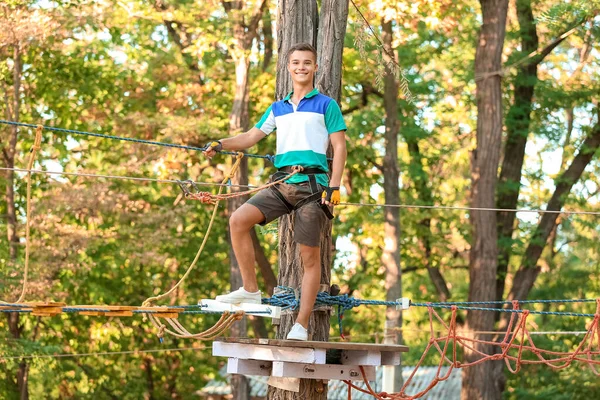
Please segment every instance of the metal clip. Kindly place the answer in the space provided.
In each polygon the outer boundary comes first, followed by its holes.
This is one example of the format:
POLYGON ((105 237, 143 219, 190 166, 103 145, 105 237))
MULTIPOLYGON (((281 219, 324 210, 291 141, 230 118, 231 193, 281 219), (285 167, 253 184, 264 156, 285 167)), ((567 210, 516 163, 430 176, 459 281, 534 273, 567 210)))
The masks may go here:
POLYGON ((193 193, 196 193, 200 192, 199 189, 194 181, 190 180, 187 180, 183 181, 177 181, 178 184, 183 193, 186 198, 190 196, 192 193, 189 189, 193 189, 195 191, 193 193))

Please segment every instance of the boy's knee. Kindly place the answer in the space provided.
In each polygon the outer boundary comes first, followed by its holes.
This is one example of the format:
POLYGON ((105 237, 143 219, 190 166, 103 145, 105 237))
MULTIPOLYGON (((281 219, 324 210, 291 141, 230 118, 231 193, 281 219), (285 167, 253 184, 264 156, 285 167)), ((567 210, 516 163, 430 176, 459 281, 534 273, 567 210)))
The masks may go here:
POLYGON ((229 220, 229 224, 231 232, 239 232, 249 230, 251 226, 249 228, 246 219, 242 211, 241 213, 239 208, 238 210, 234 211, 231 216, 229 220))

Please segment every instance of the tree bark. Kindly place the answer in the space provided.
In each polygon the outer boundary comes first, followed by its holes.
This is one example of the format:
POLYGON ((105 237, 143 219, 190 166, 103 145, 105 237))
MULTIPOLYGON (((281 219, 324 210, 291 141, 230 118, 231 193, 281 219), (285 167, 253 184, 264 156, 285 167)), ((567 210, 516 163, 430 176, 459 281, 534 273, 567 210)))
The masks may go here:
POLYGON ((316 80, 316 86, 321 92, 326 94, 339 102, 341 97, 341 92, 342 70, 341 68, 348 13, 349 1, 327 0, 322 1, 319 24, 319 32, 317 41, 318 49, 318 68, 316 80))
POLYGON ((264 14, 263 12, 262 27, 264 52, 264 56, 262 66, 263 71, 266 71, 270 65, 273 57, 273 40, 272 23, 272 19, 271 14, 268 7, 265 7, 264 14))
MULTIPOLYGON (((506 122, 507 138, 498 186, 497 201, 497 207, 504 209, 513 209, 517 207, 520 188, 520 183, 530 125, 534 88, 537 82, 537 70, 538 62, 533 62, 519 68, 514 83, 514 100, 507 114, 506 122)), ((499 253, 497 275, 496 300, 503 299, 506 275, 508 271, 508 266, 512 252, 512 237, 516 216, 516 212, 498 212, 498 241, 499 253)), ((520 31, 522 54, 530 54, 537 50, 539 42, 530 0, 517 0, 516 5, 520 31)))
MULTIPOLYGON (((526 299, 541 269, 537 263, 552 231, 555 227, 559 214, 551 213, 544 213, 531 239, 523 257, 522 263, 513 280, 513 286, 509 294, 509 299, 526 299)), ((600 146, 600 112, 598 112, 599 120, 583 143, 578 153, 567 170, 556 180, 556 188, 546 208, 547 211, 557 211, 561 210, 573 186, 578 180, 600 146)))
MULTIPOLYGON (((236 80, 233 104, 229 119, 229 135, 237 135, 248 130, 249 124, 249 86, 248 81, 250 65, 250 54, 266 2, 265 0, 258 0, 252 10, 246 10, 242 1, 223 1, 223 7, 233 21, 233 30, 234 46, 231 52, 235 65, 236 80), (250 13, 247 22, 245 16, 250 13)), ((248 379, 243 375, 236 374, 231 377, 232 396, 234 400, 247 400, 250 396, 250 389, 248 379)), ((230 282, 233 291, 243 285, 239 264, 230 245, 230 282)), ((239 168, 232 181, 235 185, 248 185, 248 163, 245 157, 241 162, 239 168)), ((245 318, 232 326, 231 335, 239 337, 247 336, 247 319, 245 318)), ((249 196, 242 196, 230 200, 226 203, 229 216, 247 200, 249 196)), ((235 190, 241 190, 239 186, 235 190)))
MULTIPOLYGON (((493 208, 495 204, 495 194, 502 136, 502 111, 501 78, 496 72, 501 70, 501 56, 505 37, 508 0, 480 0, 482 12, 482 24, 479 35, 475 59, 475 75, 486 77, 477 81, 477 91, 476 96, 478 116, 477 125, 477 146, 472 157, 472 206, 476 208, 493 208)), ((470 265, 469 301, 490 301, 495 300, 497 263, 497 233, 495 212, 474 210, 471 215, 473 234, 470 265)), ((500 399, 503 389, 492 384, 494 375, 494 363, 487 362, 463 370, 462 399, 500 399)), ((488 312, 470 311, 467 316, 467 326, 470 331, 491 331, 494 326, 494 315, 488 312)), ((492 346, 481 344, 474 344, 475 349, 490 355, 493 350, 492 346)), ((471 362, 479 358, 473 351, 465 351, 466 362, 471 362)))
MULTIPOLYGON (((497 191, 497 208, 508 209, 517 209, 520 185, 525 155, 525 151, 530 129, 532 107, 535 86, 538 82, 537 71, 538 66, 548 54, 566 38, 564 34, 540 51, 538 55, 532 58, 525 64, 519 67, 514 84, 514 99, 507 115, 506 122, 507 138, 497 191)), ((512 236, 515 228, 516 212, 498 212, 498 242, 499 252, 496 289, 496 300, 504 299, 505 281, 512 252, 512 236)), ((539 42, 536 29, 536 25, 531 5, 531 0, 517 0, 516 5, 520 31, 522 54, 530 54, 538 50, 539 42)), ((495 320, 499 319, 498 313, 495 320)))
MULTIPOLYGON (((441 273, 439 268, 431 266, 431 258, 432 254, 431 247, 431 218, 425 218, 420 221, 418 228, 418 237, 421 249, 424 255, 424 265, 439 297, 440 301, 447 301, 450 297, 450 292, 446 281, 441 273)), ((427 184, 429 177, 424 168, 421 154, 418 142, 418 138, 412 135, 403 135, 405 139, 411 159, 411 168, 409 168, 409 174, 417 192, 420 200, 423 204, 429 205, 433 204, 433 196, 430 188, 427 184)))
MULTIPOLYGON (((393 38, 392 21, 383 19, 382 24, 383 58, 385 64, 384 89, 385 131, 384 137, 385 147, 385 153, 383 161, 384 189, 385 204, 399 204, 398 139, 399 128, 398 113, 398 102, 399 86, 394 71, 393 65, 397 62, 392 45, 393 38)), ((386 301, 394 301, 402 297, 402 279, 400 263, 400 209, 396 207, 384 207, 384 246, 381 260, 386 272, 385 277, 386 301)), ((384 343, 397 344, 402 343, 402 334, 400 329, 402 325, 402 313, 394 307, 386 307, 386 313, 384 343)), ((402 366, 383 367, 383 390, 390 393, 399 392, 402 386, 402 366)))
MULTIPOLYGON (((15 175, 13 171, 9 170, 6 175, 6 186, 5 197, 7 212, 7 236, 9 247, 9 265, 16 267, 18 259, 18 249, 20 241, 18 233, 18 224, 15 200, 15 175)), ((22 53, 20 45, 17 43, 13 45, 13 66, 12 107, 6 102, 7 114, 15 122, 20 121, 20 101, 22 70, 22 53)), ((25 400, 29 398, 28 393, 28 381, 29 365, 25 360, 21 360, 18 365, 16 376, 16 386, 18 391, 18 395, 21 400, 25 400)), ((18 126, 13 126, 9 128, 10 134, 7 145, 2 152, 4 156, 5 164, 6 168, 14 168, 15 164, 18 126)), ((7 321, 10 332, 14 339, 22 338, 23 328, 20 324, 20 314, 17 313, 7 314, 7 321)), ((12 285, 8 283, 6 293, 10 295, 12 291, 12 285)))
POLYGON ((295 44, 300 43, 308 43, 317 46, 318 15, 318 8, 316 0, 279 0, 278 8, 276 32, 277 40, 277 55, 278 53, 277 67, 276 100, 284 98, 292 89, 292 84, 291 79, 287 70, 287 53, 289 48, 295 44))
MULTIPOLYGON (((277 31, 278 43, 278 63, 276 89, 277 100, 283 98, 291 89, 291 82, 287 69, 287 51, 294 44, 302 42, 317 44, 318 11, 315 0, 280 0, 277 31)), ((279 223, 279 272, 278 281, 280 285, 295 288, 300 288, 303 271, 298 247, 293 239, 294 213, 281 217, 279 223)), ((326 38, 336 36, 329 31, 333 30, 344 37, 348 1, 340 2, 345 4, 345 13, 340 5, 327 0, 323 6, 322 18, 323 23, 319 28, 319 34, 326 38), (343 24, 344 30, 340 31, 343 24)), ((320 244, 321 266, 321 284, 330 285, 332 258, 332 225, 329 220, 321 233, 320 244)), ((329 312, 316 312, 311 315, 308 328, 313 340, 327 341, 329 337, 329 312)), ((323 400, 327 399, 327 385, 318 380, 302 379, 300 383, 300 395, 306 399, 323 400)), ((295 315, 283 315, 277 330, 276 338, 285 338, 295 320, 295 315)), ((327 42, 321 38, 322 48, 318 48, 318 53, 341 54, 344 41, 327 42)), ((272 400, 289 399, 298 399, 298 393, 269 387, 268 398, 272 400)), ((341 62, 330 67, 333 58, 318 58, 322 64, 318 67, 326 71, 332 71, 333 76, 339 76, 341 69, 341 62)), ((334 89, 336 82, 328 83, 324 80, 322 84, 327 90, 334 89)), ((323 92, 332 97, 335 93, 323 92)), ((341 91, 337 88, 338 97, 341 91)), ((342 83, 337 79, 337 85, 342 83)))

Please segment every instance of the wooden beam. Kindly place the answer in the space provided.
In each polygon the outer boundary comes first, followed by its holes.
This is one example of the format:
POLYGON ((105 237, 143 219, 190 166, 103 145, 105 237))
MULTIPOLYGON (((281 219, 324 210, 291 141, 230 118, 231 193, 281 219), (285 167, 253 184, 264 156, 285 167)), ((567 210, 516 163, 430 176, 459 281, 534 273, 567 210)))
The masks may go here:
POLYGON ((216 341, 213 344, 213 355, 218 356, 269 361, 279 361, 314 364, 325 364, 326 353, 325 349, 298 348, 290 347, 264 346, 258 346, 249 344, 231 343, 216 341))
MULTIPOLYGON (((279 377, 314 379, 360 380, 364 380, 363 379, 359 366, 341 365, 321 365, 311 364, 293 363, 274 361, 272 368, 272 376, 279 377)), ((376 379, 375 366, 365 366, 364 368, 367 379, 373 381, 376 379)))

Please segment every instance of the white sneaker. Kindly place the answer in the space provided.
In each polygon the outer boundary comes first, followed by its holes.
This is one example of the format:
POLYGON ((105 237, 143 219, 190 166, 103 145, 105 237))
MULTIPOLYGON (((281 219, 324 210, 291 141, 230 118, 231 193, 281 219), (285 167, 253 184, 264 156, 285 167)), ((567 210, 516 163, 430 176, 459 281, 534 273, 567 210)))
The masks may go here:
POLYGON ((262 300, 260 291, 252 293, 247 291, 242 287, 228 294, 216 296, 215 300, 225 303, 234 304, 246 303, 255 304, 261 304, 262 300))
POLYGON ((300 323, 295 323, 288 334, 286 338, 287 340, 306 341, 308 340, 308 336, 307 329, 303 327, 300 323))

